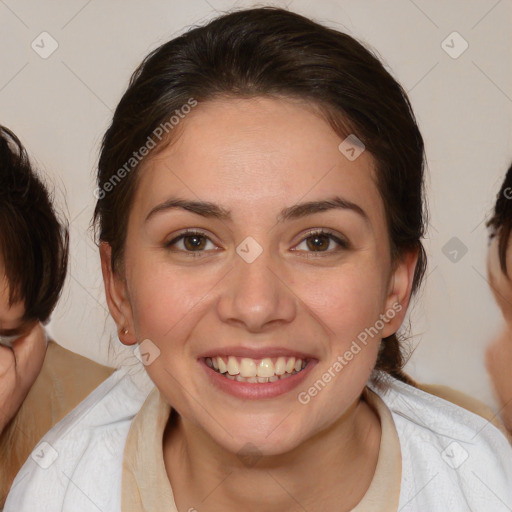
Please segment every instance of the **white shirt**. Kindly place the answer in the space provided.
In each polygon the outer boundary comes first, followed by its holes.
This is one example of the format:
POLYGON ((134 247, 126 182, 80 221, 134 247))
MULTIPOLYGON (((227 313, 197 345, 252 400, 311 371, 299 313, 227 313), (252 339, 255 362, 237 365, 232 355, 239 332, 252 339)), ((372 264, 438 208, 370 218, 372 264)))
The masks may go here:
MULTIPOLYGON (((485 419, 445 400, 388 377, 385 392, 373 384, 367 385, 388 409, 398 437, 401 454, 401 472, 398 511, 405 512, 504 512, 512 510, 512 448, 503 434, 485 419)), ((4 512, 121 512, 124 448, 134 418, 142 413, 144 403, 149 395, 159 394, 148 380, 141 386, 124 370, 118 370, 102 384, 44 437, 17 475, 5 505, 4 512)), ((172 503, 157 510, 151 512, 176 511, 172 503)), ((376 510, 389 511, 384 499, 376 510)), ((161 444, 161 438, 148 440, 161 444)))

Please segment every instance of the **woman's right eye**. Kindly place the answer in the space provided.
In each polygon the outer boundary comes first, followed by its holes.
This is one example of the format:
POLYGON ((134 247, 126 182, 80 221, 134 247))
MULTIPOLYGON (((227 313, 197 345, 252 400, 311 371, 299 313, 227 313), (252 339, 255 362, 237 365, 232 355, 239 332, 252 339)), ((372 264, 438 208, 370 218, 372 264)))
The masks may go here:
POLYGON ((179 251, 187 253, 200 253, 205 251, 208 241, 215 248, 213 243, 204 233, 195 231, 186 231, 165 244, 165 248, 175 252, 179 251))

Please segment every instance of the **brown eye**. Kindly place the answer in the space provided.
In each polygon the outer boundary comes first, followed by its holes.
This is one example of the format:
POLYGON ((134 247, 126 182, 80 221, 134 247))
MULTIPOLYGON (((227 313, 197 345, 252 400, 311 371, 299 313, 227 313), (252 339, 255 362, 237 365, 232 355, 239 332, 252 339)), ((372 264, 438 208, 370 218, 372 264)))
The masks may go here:
POLYGON ((205 237, 198 235, 188 235, 183 237, 184 245, 186 249, 191 251, 204 249, 205 245, 206 245, 205 241, 205 237))
POLYGON ((164 245, 166 248, 174 251, 193 252, 204 252, 208 243, 213 244, 209 238, 202 233, 198 232, 185 232, 164 245))
POLYGON ((314 235, 307 238, 307 244, 308 248, 314 251, 323 251, 328 249, 331 239, 327 236, 322 234, 320 235, 314 235))
POLYGON ((329 253, 337 252, 343 249, 347 249, 349 245, 347 241, 343 240, 328 232, 322 231, 318 231, 316 232, 311 232, 297 247, 298 250, 303 250, 308 252, 329 253), (334 249, 328 249, 334 245, 334 249), (305 247, 300 248, 301 245, 305 245, 305 247))

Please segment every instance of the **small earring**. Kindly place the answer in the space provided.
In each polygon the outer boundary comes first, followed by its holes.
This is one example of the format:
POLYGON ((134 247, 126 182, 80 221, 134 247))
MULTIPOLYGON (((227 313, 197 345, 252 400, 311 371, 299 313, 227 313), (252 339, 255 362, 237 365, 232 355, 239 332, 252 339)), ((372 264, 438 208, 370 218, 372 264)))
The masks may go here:
POLYGON ((122 329, 122 333, 126 335, 129 332, 127 328, 123 328, 125 329, 122 329))

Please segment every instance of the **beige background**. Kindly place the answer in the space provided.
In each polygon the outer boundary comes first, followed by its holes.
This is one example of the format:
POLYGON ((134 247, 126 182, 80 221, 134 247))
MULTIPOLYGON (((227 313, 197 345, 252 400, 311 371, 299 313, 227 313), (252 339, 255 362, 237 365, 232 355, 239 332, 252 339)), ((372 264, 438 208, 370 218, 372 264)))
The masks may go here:
MULTIPOLYGON (((428 279, 412 313, 412 343, 417 347, 407 370, 421 380, 452 385, 494 404, 483 362, 484 347, 500 327, 500 315, 488 289, 485 270, 486 240, 485 220, 512 155, 511 143, 512 105, 512 37, 510 27, 512 4, 511 0, 448 1, 438 0, 348 1, 298 1, 274 2, 354 35, 376 49, 394 75, 408 91, 426 142, 430 173, 428 187, 432 223, 426 244, 430 259, 428 279), (467 248, 467 253, 454 263, 443 252, 443 247, 454 236, 467 248), (452 55, 469 46, 458 58, 452 58, 442 47, 444 41, 452 55)), ((120 346, 105 306, 97 252, 88 229, 94 205, 94 172, 100 139, 136 65, 152 49, 189 26, 208 19, 220 11, 255 4, 220 0, 164 1, 78 0, 56 1, 0 0, 0 122, 15 130, 41 168, 57 186, 57 200, 71 220, 71 267, 64 295, 48 329, 60 344, 98 361, 111 363, 120 346), (45 59, 31 47, 32 41, 40 53, 59 47, 45 59)))

